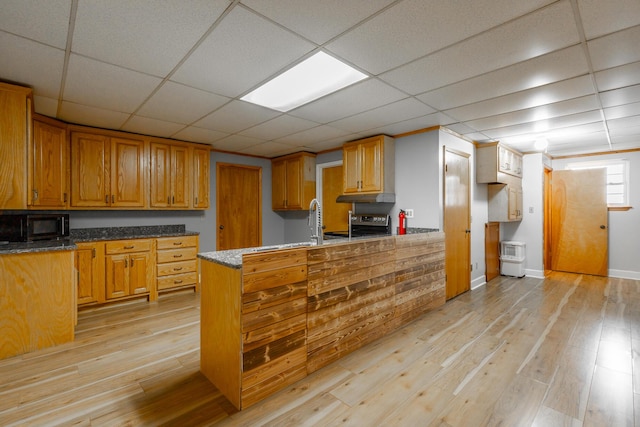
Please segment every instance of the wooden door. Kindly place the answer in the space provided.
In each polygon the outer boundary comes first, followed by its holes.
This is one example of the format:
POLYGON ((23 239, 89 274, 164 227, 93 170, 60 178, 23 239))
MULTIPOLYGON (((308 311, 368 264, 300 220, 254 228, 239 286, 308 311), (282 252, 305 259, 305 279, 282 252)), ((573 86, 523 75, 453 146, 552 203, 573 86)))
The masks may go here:
POLYGON ((336 198, 342 193, 343 168, 341 164, 340 166, 328 167, 322 169, 322 191, 323 223, 325 232, 334 231, 348 231, 348 213, 351 208, 351 203, 337 203, 336 198))
POLYGON ((343 146, 343 166, 344 170, 343 181, 343 193, 355 193, 359 191, 359 183, 360 179, 359 166, 359 145, 355 144, 351 144, 343 146))
POLYGON ((551 226, 552 234, 551 248, 552 269, 562 271, 603 276, 608 276, 608 212, 606 196, 606 171, 603 167, 599 169, 553 171, 552 176, 551 226))
POLYGON ((450 299, 470 289, 470 203, 469 170, 469 155, 445 148, 444 183, 444 220, 446 268, 446 299, 450 299))
POLYGON ((360 187, 360 191, 365 192, 378 192, 382 191, 382 180, 381 175, 382 167, 382 139, 377 138, 375 139, 361 144, 360 175, 361 184, 360 187))
POLYGON ((210 159, 210 151, 207 149, 194 148, 193 151, 193 198, 193 207, 199 209, 205 209, 209 207, 209 199, 210 173, 209 169, 210 159))
POLYGON ((123 297, 129 295, 129 270, 128 266, 129 262, 129 254, 116 254, 106 256, 105 266, 106 272, 105 280, 106 294, 107 299, 123 297))
POLYGON ((160 143, 151 143, 150 148, 151 165, 150 182, 150 192, 151 196, 150 203, 151 207, 167 207, 170 205, 171 189, 170 170, 171 166, 171 154, 169 145, 160 143))
POLYGON ((148 273, 151 268, 151 255, 149 252, 133 253, 129 257, 129 290, 131 294, 148 293, 148 288, 151 283, 148 273))
POLYGON ((261 211, 262 201, 262 169, 258 167, 220 163, 216 165, 216 187, 217 237, 216 242, 217 250, 223 250, 261 246, 262 242, 262 231, 261 227, 262 221, 261 211))
POLYGON ((89 303, 97 301, 94 288, 94 274, 93 269, 96 249, 90 245, 84 245, 77 243, 78 248, 75 252, 75 268, 77 272, 77 294, 76 296, 78 304, 89 303))
POLYGON ((551 233, 552 235, 551 220, 552 213, 551 206, 551 177, 552 173, 551 169, 545 167, 544 172, 544 191, 543 198, 544 202, 543 229, 544 227, 543 238, 544 242, 543 247, 543 261, 545 273, 545 277, 547 275, 547 271, 551 271, 552 266, 551 253, 552 253, 551 246, 551 233))
POLYGON ((73 133, 71 141, 71 205, 75 207, 105 207, 109 205, 108 195, 109 187, 108 179, 109 155, 108 139, 106 136, 80 133, 73 133))
POLYGON ((33 149, 31 190, 29 194, 30 206, 61 208, 65 208, 68 202, 67 198, 68 194, 67 189, 68 164, 66 130, 62 127, 52 125, 35 119, 33 125, 33 149))
POLYGON ((500 224, 497 222, 490 222, 485 224, 485 269, 486 281, 488 282, 500 274, 499 252, 500 250, 500 224))
POLYGON ((186 146, 171 146, 171 187, 172 191, 171 200, 171 207, 178 208, 189 208, 189 196, 190 192, 189 188, 190 182, 190 157, 189 148, 186 146))
POLYGON ((145 207, 145 172, 144 162, 145 158, 143 141, 118 138, 111 138, 111 163, 110 188, 111 206, 122 207, 145 207))

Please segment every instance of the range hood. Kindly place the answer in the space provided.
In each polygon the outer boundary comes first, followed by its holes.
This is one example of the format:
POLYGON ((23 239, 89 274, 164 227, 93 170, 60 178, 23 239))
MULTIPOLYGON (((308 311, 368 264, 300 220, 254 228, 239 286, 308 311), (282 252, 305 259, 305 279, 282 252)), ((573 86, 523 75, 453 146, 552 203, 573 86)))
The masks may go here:
POLYGON ((395 203, 395 193, 378 193, 376 194, 357 194, 341 195, 337 197, 336 202, 339 203, 395 203))

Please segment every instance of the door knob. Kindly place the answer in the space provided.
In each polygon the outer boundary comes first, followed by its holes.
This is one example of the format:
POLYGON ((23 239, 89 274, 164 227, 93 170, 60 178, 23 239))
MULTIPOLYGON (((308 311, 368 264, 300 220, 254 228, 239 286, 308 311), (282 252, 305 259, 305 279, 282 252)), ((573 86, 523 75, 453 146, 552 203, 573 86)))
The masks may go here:
POLYGON ((221 230, 225 229, 224 228, 224 225, 220 225, 219 228, 221 230))
POLYGON ((606 226, 604 225, 600 225, 600 229, 606 229, 606 226))

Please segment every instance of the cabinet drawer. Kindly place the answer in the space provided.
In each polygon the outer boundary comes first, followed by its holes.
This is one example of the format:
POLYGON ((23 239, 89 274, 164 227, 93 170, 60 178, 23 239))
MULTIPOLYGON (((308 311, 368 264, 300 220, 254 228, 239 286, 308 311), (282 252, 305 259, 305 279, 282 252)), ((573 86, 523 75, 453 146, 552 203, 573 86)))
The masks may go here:
POLYGON ((106 242, 106 254, 113 254, 130 253, 137 252, 150 251, 152 247, 152 240, 144 239, 133 239, 129 240, 122 240, 106 242))
POLYGON ((197 236, 180 236, 182 237, 177 237, 157 238, 157 249, 159 250, 180 248, 187 247, 197 247, 197 236))
POLYGON ((163 250, 157 252, 157 261, 160 265, 161 263, 174 262, 188 260, 192 260, 196 258, 197 252, 197 248, 193 247, 188 248, 169 250, 163 250))
POLYGON ((158 290, 162 290, 177 287, 183 286, 194 285, 197 283, 197 272, 191 272, 189 273, 185 273, 158 278, 157 281, 158 290))
POLYGON ((197 262, 194 260, 186 260, 188 261, 166 263, 157 265, 157 275, 158 277, 191 272, 195 272, 197 269, 197 262))

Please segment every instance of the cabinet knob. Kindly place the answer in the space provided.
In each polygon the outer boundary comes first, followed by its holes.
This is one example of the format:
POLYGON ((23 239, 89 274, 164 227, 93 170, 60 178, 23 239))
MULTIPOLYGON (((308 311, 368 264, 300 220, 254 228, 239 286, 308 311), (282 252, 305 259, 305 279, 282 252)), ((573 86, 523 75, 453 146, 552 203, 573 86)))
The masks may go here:
POLYGON ((220 225, 219 228, 221 230, 225 229, 224 228, 224 225, 220 225))
POLYGON ((604 225, 600 225, 600 229, 606 229, 606 226, 604 225))

